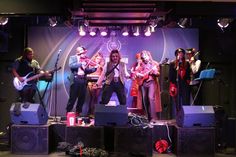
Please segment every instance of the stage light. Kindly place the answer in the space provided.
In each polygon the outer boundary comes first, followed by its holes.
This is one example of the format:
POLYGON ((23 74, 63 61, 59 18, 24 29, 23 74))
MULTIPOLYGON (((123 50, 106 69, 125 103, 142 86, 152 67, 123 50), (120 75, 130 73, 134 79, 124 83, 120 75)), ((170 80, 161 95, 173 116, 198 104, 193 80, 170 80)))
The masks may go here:
POLYGON ((83 25, 79 25, 78 32, 79 30, 79 35, 81 36, 85 36, 86 34, 85 27, 83 25))
POLYGON ((95 36, 97 32, 97 28, 93 27, 89 27, 89 32, 90 36, 95 36))
POLYGON ((6 25, 8 22, 8 18, 3 16, 0 16, 0 25, 6 25))
POLYGON ((129 34, 129 30, 127 26, 124 26, 122 30, 122 35, 124 36, 128 36, 129 34))
POLYGON ((107 36, 108 35, 108 31, 106 27, 102 27, 101 29, 100 27, 100 35, 103 36, 107 36))
POLYGON ((152 19, 149 23, 150 27, 150 31, 153 32, 155 32, 155 28, 157 27, 157 21, 154 19, 152 19))
POLYGON ((55 27, 57 24, 57 19, 54 15, 53 17, 49 17, 48 20, 49 24, 51 27, 55 27))
POLYGON ((146 36, 150 36, 151 34, 151 30, 150 26, 146 26, 145 30, 144 31, 144 35, 146 36))
POLYGON ((139 36, 140 34, 140 26, 134 26, 133 29, 133 35, 135 36, 139 36))
POLYGON ((217 23, 220 28, 227 28, 229 25, 231 21, 232 23, 233 19, 231 18, 221 18, 217 20, 217 23))
POLYGON ((185 28, 192 25, 192 21, 191 18, 180 18, 177 24, 178 24, 179 27, 184 28, 185 28))

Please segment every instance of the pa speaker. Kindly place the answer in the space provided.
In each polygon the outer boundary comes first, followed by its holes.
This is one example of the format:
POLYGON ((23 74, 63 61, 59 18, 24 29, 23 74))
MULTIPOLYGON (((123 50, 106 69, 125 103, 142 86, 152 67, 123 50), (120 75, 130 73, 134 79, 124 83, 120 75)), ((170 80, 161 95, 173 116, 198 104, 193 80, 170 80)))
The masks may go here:
POLYGON ((11 152, 15 154, 48 154, 49 152, 50 145, 49 144, 49 125, 15 125, 15 124, 11 126, 11 152))
POLYGON ((40 104, 22 103, 13 103, 10 109, 10 111, 11 119, 12 123, 17 124, 46 124, 48 119, 48 116, 45 110, 40 104))
POLYGON ((215 118, 213 106, 182 106, 181 110, 177 113, 177 117, 176 121, 178 126, 183 127, 201 126, 215 126, 215 118))
POLYGON ((128 113, 126 105, 111 106, 107 106, 99 104, 97 104, 95 108, 95 125, 98 126, 107 126, 112 125, 117 126, 122 125, 126 125, 128 121, 128 113))

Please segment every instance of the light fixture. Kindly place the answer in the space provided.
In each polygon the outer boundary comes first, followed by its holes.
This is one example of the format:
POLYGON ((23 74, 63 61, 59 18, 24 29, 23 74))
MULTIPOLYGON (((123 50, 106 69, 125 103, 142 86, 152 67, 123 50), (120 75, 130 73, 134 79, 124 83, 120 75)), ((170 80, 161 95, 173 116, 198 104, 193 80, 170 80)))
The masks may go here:
POLYGON ((153 19, 152 20, 151 19, 149 23, 150 29, 151 32, 155 32, 155 28, 157 27, 157 20, 153 19))
POLYGON ((180 18, 177 24, 180 26, 178 27, 185 28, 186 28, 187 24, 188 24, 189 20, 188 18, 180 18))
POLYGON ((129 34, 129 30, 127 26, 124 26, 122 30, 122 35, 124 36, 128 36, 129 34))
POLYGON ((140 26, 134 26, 133 29, 133 35, 135 36, 139 36, 140 34, 140 26))
POLYGON ((145 30, 144 31, 144 35, 147 36, 151 36, 151 30, 150 26, 146 26, 145 30))
POLYGON ((89 32, 90 36, 95 36, 97 32, 97 28, 93 27, 89 27, 89 32))
POLYGON ((108 31, 106 27, 101 27, 100 30, 100 35, 103 36, 107 36, 108 35, 108 31))
POLYGON ((8 17, 0 16, 0 25, 6 25, 8 22, 8 17))
POLYGON ((48 20, 49 24, 51 27, 55 27, 57 24, 57 20, 56 16, 52 16, 54 17, 49 17, 48 20))
POLYGON ((78 32, 79 30, 79 35, 81 36, 85 36, 86 34, 85 28, 84 25, 79 25, 78 32))
POLYGON ((219 18, 217 21, 218 26, 221 28, 227 28, 229 26, 230 22, 234 21, 233 20, 232 18, 219 18))

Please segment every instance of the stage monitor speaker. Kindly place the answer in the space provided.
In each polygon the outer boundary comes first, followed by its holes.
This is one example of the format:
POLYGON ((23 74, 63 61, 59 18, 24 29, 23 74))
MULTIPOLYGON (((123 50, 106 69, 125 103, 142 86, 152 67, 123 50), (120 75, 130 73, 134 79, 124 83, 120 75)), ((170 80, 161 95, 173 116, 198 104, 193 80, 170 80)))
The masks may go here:
POLYGON ((97 104, 95 108, 95 125, 98 126, 117 126, 126 125, 128 122, 128 113, 126 105, 111 106, 107 106, 99 104, 97 104))
POLYGON ((15 125, 15 124, 11 126, 11 152, 15 154, 48 154, 49 152, 50 145, 49 138, 49 125, 15 125))
POLYGON ((44 108, 40 104, 22 103, 13 103, 10 109, 10 111, 11 119, 12 123, 17 124, 46 124, 48 119, 48 117, 47 113, 44 108))
POLYGON ((177 113, 177 117, 176 121, 178 126, 183 127, 201 126, 205 126, 203 127, 210 126, 215 126, 215 118, 213 106, 182 106, 182 107, 178 114, 177 113))

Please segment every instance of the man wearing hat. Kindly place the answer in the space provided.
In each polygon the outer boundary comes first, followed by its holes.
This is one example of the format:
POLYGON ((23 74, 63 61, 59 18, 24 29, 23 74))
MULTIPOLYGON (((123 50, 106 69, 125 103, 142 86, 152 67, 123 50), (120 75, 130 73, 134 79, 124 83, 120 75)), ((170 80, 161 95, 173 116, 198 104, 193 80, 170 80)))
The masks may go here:
POLYGON ((80 46, 76 48, 76 55, 74 55, 70 56, 69 61, 69 66, 71 70, 71 73, 69 78, 70 82, 70 87, 69 98, 66 109, 67 112, 71 112, 73 108, 75 102, 77 99, 76 112, 78 116, 82 111, 83 104, 84 104, 87 91, 87 84, 86 75, 92 73, 96 71, 97 67, 95 66, 91 68, 90 67, 90 59, 86 56, 87 50, 83 47, 80 46))
POLYGON ((170 84, 169 89, 169 93, 172 99, 172 104, 176 107, 173 107, 173 116, 175 116, 176 112, 177 110, 177 113, 180 109, 182 105, 190 105, 190 85, 189 87, 190 79, 190 73, 191 71, 189 61, 188 63, 185 59, 185 50, 181 48, 179 48, 175 50, 175 60, 170 63, 169 70, 169 82, 170 84))

